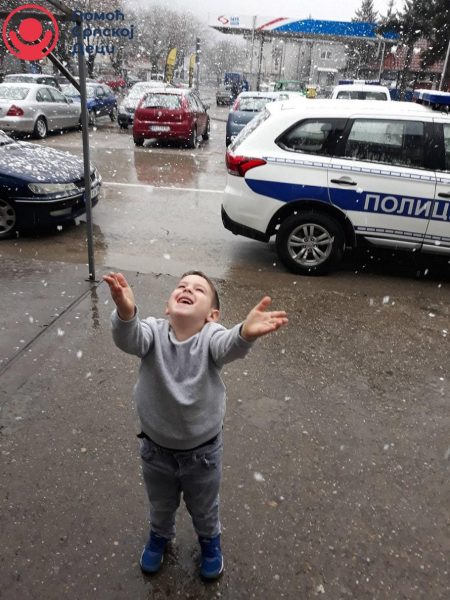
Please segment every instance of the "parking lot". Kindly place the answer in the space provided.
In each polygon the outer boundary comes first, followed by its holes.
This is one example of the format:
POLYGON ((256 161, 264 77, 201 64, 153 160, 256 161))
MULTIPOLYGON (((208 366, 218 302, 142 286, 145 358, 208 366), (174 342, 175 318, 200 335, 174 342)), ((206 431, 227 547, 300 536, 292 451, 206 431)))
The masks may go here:
MULTIPOLYGON (((138 564, 139 551, 147 535, 146 504, 140 478, 131 394, 137 367, 136 361, 119 353, 112 344, 109 328, 111 305, 106 285, 88 283, 85 220, 53 231, 28 234, 0 242, 1 302, 7 309, 0 315, 2 498, 1 598, 25 598, 225 598, 229 600, 257 598, 445 599, 450 593, 448 524, 450 451, 449 426, 449 273, 447 259, 362 250, 346 256, 341 268, 327 277, 302 277, 288 272, 278 261, 274 246, 232 235, 221 226, 220 210, 226 174, 224 159, 226 107, 212 107, 211 139, 192 150, 172 145, 135 147, 130 134, 104 119, 90 132, 91 158, 103 177, 102 193, 93 213, 97 280, 109 269, 124 271, 133 283, 143 314, 162 315, 165 300, 177 276, 190 268, 202 269, 217 281, 224 308, 222 321, 227 327, 239 321, 264 293, 272 296, 275 306, 289 311, 290 325, 270 339, 260 340, 246 361, 235 363, 223 371, 228 393, 222 509, 225 573, 221 580, 207 587, 197 578, 197 546, 186 511, 181 511, 176 543, 160 573, 154 579, 142 576, 138 564)), ((82 155, 79 131, 50 136, 40 144, 82 155)))

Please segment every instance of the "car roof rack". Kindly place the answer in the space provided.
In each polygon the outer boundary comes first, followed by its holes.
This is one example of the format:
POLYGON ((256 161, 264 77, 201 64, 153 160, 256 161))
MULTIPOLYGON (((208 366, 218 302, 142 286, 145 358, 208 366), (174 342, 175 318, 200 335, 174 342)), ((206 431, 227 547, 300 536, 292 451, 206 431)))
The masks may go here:
POLYGON ((435 110, 437 110, 449 112, 450 106, 450 93, 436 90, 421 89, 417 89, 413 91, 413 102, 427 106, 435 110))

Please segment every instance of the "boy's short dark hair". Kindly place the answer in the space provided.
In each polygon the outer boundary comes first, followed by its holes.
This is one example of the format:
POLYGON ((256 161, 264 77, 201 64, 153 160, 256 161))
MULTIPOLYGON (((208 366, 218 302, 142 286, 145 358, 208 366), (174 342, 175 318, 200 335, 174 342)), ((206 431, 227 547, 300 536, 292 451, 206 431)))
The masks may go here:
POLYGON ((204 273, 200 271, 196 270, 191 270, 184 273, 181 277, 182 279, 187 276, 191 275, 195 275, 200 277, 206 280, 209 285, 211 290, 213 293, 213 308, 219 310, 220 310, 220 302, 218 293, 216 288, 211 279, 204 273))

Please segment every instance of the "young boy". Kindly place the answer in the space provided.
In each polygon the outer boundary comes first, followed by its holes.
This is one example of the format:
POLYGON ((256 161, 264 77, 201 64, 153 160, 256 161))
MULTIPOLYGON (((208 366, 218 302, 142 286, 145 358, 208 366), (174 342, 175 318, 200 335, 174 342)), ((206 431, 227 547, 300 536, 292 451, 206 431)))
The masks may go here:
POLYGON ((133 292, 122 273, 111 273, 103 277, 109 286, 112 297, 117 307, 112 316, 113 340, 121 350, 138 356, 141 360, 134 396, 141 425, 141 453, 143 474, 150 505, 150 536, 140 558, 141 569, 148 574, 159 570, 167 542, 175 536, 175 515, 182 495, 200 542, 202 559, 200 575, 211 580, 219 577, 223 570, 223 558, 220 545, 219 494, 222 465, 222 429, 225 410, 225 389, 219 373, 224 364, 245 356, 257 338, 274 331, 288 322, 285 311, 266 312, 272 300, 266 296, 252 309, 243 322, 228 330, 218 324, 220 307, 218 294, 212 281, 199 270, 185 273, 168 299, 165 312, 168 319, 140 319, 133 292))

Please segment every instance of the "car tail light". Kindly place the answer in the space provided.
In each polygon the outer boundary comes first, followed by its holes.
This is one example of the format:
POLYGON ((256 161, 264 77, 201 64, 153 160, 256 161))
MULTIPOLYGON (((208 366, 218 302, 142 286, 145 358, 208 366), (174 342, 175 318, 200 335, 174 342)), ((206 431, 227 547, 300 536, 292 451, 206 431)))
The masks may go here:
POLYGON ((244 177, 246 172, 253 168, 267 164, 264 159, 247 157, 241 156, 237 156, 227 151, 226 156, 226 163, 227 169, 229 174, 237 176, 244 177))
POLYGON ((240 102, 239 99, 236 99, 233 105, 231 110, 234 111, 235 111, 239 110, 239 106, 240 102))
POLYGON ((23 109, 15 105, 12 105, 6 114, 6 116, 22 116, 25 114, 24 113, 23 109))

